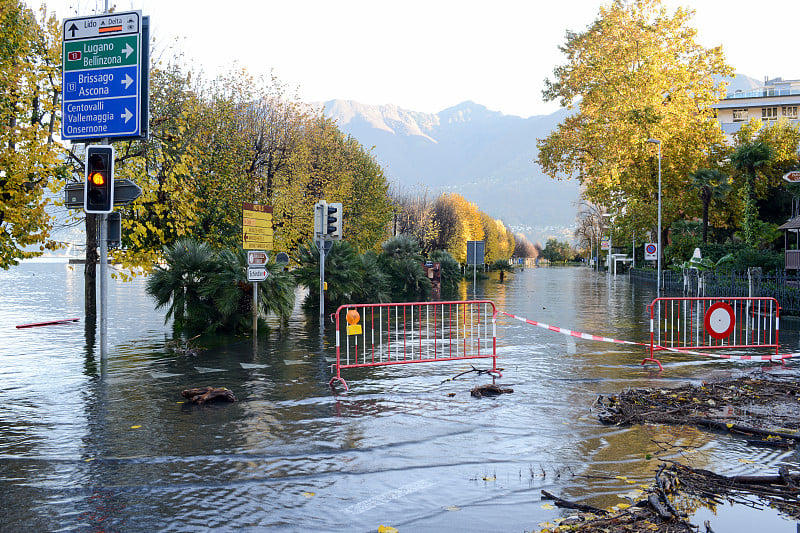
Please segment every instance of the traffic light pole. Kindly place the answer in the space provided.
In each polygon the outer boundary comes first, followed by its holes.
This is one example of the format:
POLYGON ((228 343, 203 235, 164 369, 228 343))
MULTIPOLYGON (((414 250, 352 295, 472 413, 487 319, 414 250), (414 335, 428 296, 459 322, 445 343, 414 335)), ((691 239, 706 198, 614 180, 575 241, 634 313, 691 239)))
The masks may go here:
POLYGON ((107 327, 108 323, 107 316, 107 254, 108 250, 107 241, 107 214, 99 214, 97 218, 100 230, 99 277, 100 305, 100 332, 99 339, 101 359, 101 365, 107 361, 108 331, 107 327))
MULTIPOLYGON (((108 238, 107 214, 103 213, 98 218, 100 229, 100 252, 99 256, 100 266, 100 328, 100 342, 101 368, 107 363, 108 352, 107 348, 108 344, 107 293, 107 268, 108 264, 107 259, 108 251, 107 236, 108 238)), ((101 142, 104 146, 109 144, 109 138, 103 138, 101 142)), ((113 164, 113 154, 112 156, 112 166, 113 164)))
POLYGON ((320 330, 324 332, 325 296, 324 298, 325 288, 325 241, 321 238, 318 242, 320 255, 320 330))

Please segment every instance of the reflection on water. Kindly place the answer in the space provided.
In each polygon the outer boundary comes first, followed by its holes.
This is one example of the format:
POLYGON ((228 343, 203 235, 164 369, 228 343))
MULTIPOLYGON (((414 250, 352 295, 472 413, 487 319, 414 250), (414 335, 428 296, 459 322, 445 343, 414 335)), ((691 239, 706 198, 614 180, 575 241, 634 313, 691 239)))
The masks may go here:
MULTIPOLYGON (((102 373, 83 319, 83 270, 65 265, 28 263, 0 274, 1 386, 0 393, 0 530, 178 530, 246 527, 322 531, 373 531, 382 524, 409 531, 531 531, 561 512, 542 508, 541 489, 598 506, 614 505, 640 483, 650 484, 659 458, 677 459, 724 474, 775 472, 780 464, 798 465, 797 452, 749 448, 742 439, 685 428, 654 426, 621 428, 601 426, 590 409, 595 398, 633 386, 670 386, 685 382, 731 377, 753 368, 718 360, 700 360, 674 355, 663 356, 664 373, 640 366, 644 348, 575 339, 500 317, 498 324, 499 365, 505 368, 502 382, 516 392, 493 399, 471 399, 469 389, 490 379, 473 375, 444 381, 470 367, 470 362, 346 370, 350 392, 333 394, 327 385, 335 344, 330 327, 320 340, 316 318, 297 311, 285 326, 277 323, 258 340, 210 335, 197 340, 204 350, 193 356, 171 350, 172 333, 143 291, 143 280, 110 283, 109 362, 102 373), (240 402, 199 406, 183 403, 180 390, 205 385, 229 387, 240 402), (80 315, 76 324, 17 330, 16 324, 80 315)), ((501 285, 496 278, 462 285, 460 296, 493 299, 499 309, 545 323, 626 340, 646 341, 650 322, 645 310, 654 290, 577 268, 543 268, 514 273, 501 285)), ((781 339, 788 349, 797 350, 798 334, 784 321, 781 339)), ((795 531, 795 525, 770 513, 774 531, 795 531)), ((790 368, 770 367, 769 372, 794 373, 790 368)))

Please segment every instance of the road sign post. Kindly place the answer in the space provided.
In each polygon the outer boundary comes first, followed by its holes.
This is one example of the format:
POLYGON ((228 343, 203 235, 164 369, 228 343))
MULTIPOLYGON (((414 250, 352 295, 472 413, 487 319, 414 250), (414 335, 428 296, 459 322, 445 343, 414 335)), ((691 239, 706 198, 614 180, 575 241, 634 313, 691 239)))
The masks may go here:
POLYGON ((147 79, 148 64, 142 64, 142 58, 148 55, 142 51, 148 46, 142 40, 143 18, 140 10, 65 19, 63 24, 62 119, 62 139, 88 141, 103 138, 133 138, 146 137, 147 109, 142 106, 147 88, 142 81, 147 79))

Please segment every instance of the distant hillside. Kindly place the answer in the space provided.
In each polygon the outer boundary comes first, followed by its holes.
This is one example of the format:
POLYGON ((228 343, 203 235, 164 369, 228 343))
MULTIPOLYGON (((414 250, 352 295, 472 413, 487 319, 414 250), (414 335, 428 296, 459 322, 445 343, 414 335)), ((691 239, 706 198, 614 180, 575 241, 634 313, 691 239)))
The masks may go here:
POLYGON ((456 192, 478 205, 481 210, 515 228, 526 228, 525 233, 531 238, 539 240, 551 235, 567 240, 575 220, 575 202, 578 197, 578 183, 574 181, 555 181, 543 175, 534 161, 537 155, 536 140, 544 137, 566 116, 564 111, 545 116, 522 118, 493 111, 473 102, 465 102, 435 114, 420 113, 391 106, 370 106, 351 101, 334 100, 324 103, 326 114, 337 121, 342 130, 352 135, 367 147, 373 147, 377 159, 385 167, 388 177, 402 190, 412 191, 423 185, 434 194, 441 192, 456 192))
MULTIPOLYGON (((527 228, 524 232, 532 239, 544 241, 548 236, 557 236, 561 240, 569 239, 574 225, 579 188, 577 180, 556 181, 544 176, 535 161, 537 155, 536 140, 547 136, 567 115, 565 109, 549 115, 526 118, 505 115, 469 101, 433 114, 410 111, 391 105, 379 106, 365 105, 353 101, 333 100, 324 103, 326 115, 337 120, 341 130, 352 135, 367 147, 374 147, 374 153, 392 181, 403 191, 412 191, 424 185, 433 195, 442 192, 457 192, 478 205, 481 210, 517 228, 527 228)), ((757 79, 738 74, 728 80, 727 91, 748 90, 762 85, 757 79)))

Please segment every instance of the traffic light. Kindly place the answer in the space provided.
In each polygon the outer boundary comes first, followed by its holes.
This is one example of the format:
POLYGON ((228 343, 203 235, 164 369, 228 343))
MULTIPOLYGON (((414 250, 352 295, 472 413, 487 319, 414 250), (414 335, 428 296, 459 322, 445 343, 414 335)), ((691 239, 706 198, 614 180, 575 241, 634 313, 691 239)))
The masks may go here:
POLYGON ((314 205, 314 239, 317 240, 322 239, 326 233, 325 228, 326 226, 324 220, 327 213, 327 204, 324 200, 319 202, 314 205))
POLYGON ((114 175, 113 171, 114 157, 114 147, 109 145, 95 145, 87 147, 86 160, 86 174, 84 204, 85 213, 109 213, 113 211, 114 175))
POLYGON ((327 218, 325 226, 325 234, 334 240, 342 240, 342 203, 331 203, 327 205, 327 218))

